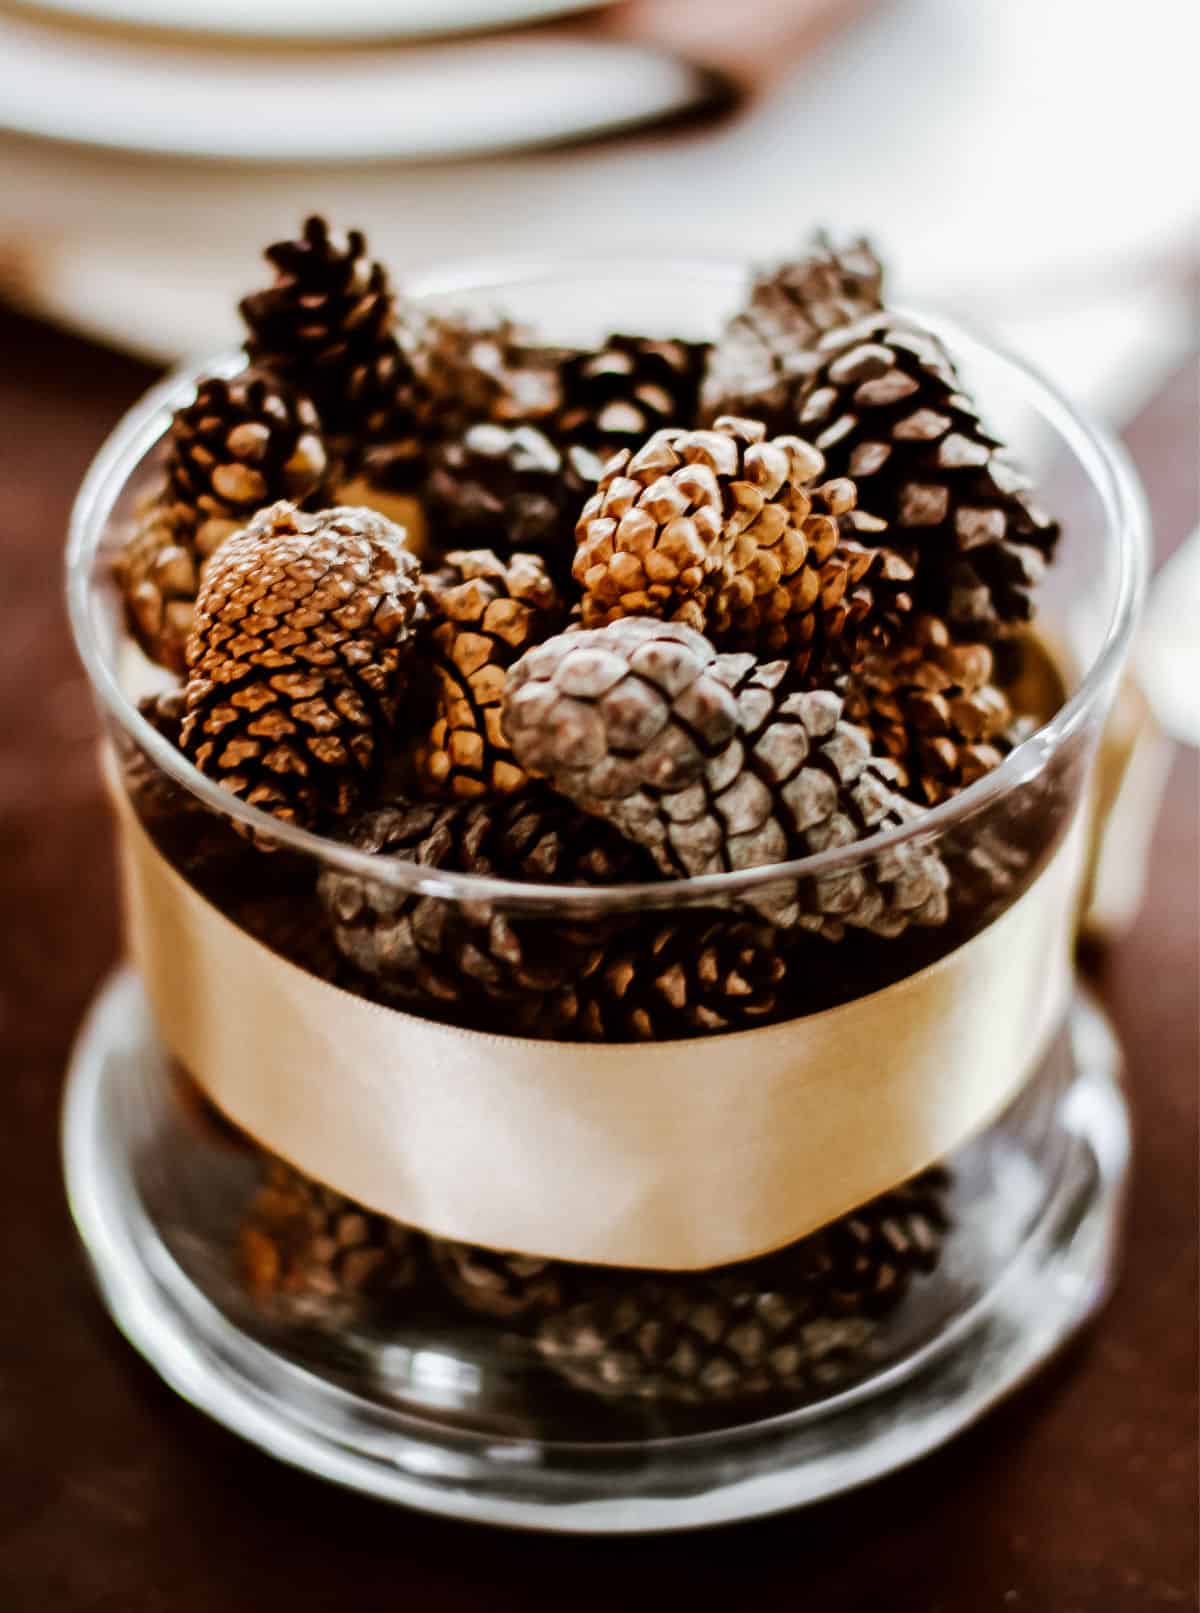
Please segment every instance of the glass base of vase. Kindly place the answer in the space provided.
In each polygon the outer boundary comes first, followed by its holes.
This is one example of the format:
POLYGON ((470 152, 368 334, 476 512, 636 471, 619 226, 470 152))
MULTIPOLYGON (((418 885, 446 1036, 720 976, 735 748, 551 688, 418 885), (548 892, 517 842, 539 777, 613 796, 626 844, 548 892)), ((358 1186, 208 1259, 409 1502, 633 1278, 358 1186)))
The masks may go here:
POLYGON ((366 1393, 354 1377, 311 1371, 215 1302, 148 1208, 137 1163, 149 1140, 130 1126, 131 1099, 144 1091, 147 1068, 163 1062, 138 981, 124 970, 103 988, 78 1039, 66 1089, 63 1145, 71 1208, 109 1310, 126 1337, 177 1392, 227 1427, 284 1461, 355 1490, 441 1514, 521 1528, 583 1533, 639 1533, 693 1528, 767 1514, 831 1497, 910 1463, 967 1428, 1050 1359, 1095 1312, 1109 1287, 1131 1145, 1117 1043, 1095 1003, 1078 995, 1052 1071, 1039 1078, 1037 1170, 1011 1144, 1024 1128, 1002 1122, 953 1161, 959 1196, 940 1301, 917 1292, 877 1368, 801 1407, 727 1415, 713 1425, 623 1420, 619 1412, 581 1422, 514 1397, 508 1381, 465 1347, 415 1331, 373 1351, 374 1388, 391 1367, 403 1394, 366 1393), (996 1234, 998 1212, 1009 1192, 1036 1204, 1015 1239, 996 1234), (947 1284, 957 1280, 960 1303, 946 1307, 947 1284), (1042 1189, 1029 1200, 1029 1179, 1036 1174, 1042 1189))

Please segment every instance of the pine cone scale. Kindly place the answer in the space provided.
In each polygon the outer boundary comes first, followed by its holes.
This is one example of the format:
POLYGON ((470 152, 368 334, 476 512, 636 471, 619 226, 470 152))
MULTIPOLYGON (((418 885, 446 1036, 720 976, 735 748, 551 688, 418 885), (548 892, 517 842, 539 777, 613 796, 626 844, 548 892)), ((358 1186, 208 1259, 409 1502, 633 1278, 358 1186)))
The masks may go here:
POLYGON ((755 279, 746 307, 731 320, 710 354, 700 397, 705 419, 731 413, 762 420, 773 434, 795 430, 797 393, 813 366, 812 348, 825 332, 867 315, 881 306, 882 268, 868 244, 861 240, 837 249, 824 235, 818 235, 808 256, 755 279))

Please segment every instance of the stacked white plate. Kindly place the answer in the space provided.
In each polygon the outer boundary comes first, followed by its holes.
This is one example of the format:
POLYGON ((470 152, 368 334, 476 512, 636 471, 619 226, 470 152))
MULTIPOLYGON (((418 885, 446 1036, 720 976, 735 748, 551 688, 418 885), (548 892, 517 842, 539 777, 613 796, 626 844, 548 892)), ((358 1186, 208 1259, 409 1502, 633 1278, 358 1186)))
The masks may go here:
POLYGON ((337 162, 470 156, 600 136, 681 113, 712 93, 712 76, 666 52, 585 30, 526 30, 523 26, 587 8, 586 0, 299 0, 52 0, 39 11, 0 10, 0 130, 129 152, 260 162, 337 162), (472 30, 517 29, 491 37, 472 30))

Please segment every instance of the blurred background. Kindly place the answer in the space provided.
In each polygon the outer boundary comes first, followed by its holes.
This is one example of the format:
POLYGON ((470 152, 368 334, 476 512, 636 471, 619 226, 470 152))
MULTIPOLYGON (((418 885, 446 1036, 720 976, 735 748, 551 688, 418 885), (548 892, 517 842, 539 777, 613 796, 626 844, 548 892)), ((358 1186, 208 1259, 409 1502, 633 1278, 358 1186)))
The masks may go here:
POLYGON ((44 0, 38 7, 0 3, 0 479, 6 564, 0 618, 0 1023, 8 1080, 0 1221, 12 1304, 0 1306, 0 1376, 17 1381, 0 1434, 0 1601, 5 1613, 155 1613, 263 1606, 303 1581, 298 1607, 394 1607, 398 1559, 420 1605, 497 1610, 650 1604, 702 1588, 701 1605, 794 1606, 798 1568, 814 1606, 872 1608, 885 1581, 904 1607, 1126 1610, 1194 1604, 1196 1552, 1197 844, 1198 754, 1162 738, 1200 739, 1200 520, 1197 468, 1197 117, 1198 8, 1184 0, 528 0, 44 0), (1128 1271, 1097 1342, 1070 1383, 1051 1381, 960 1447, 841 1509, 640 1552, 564 1550, 531 1561, 526 1542, 490 1535, 472 1552, 450 1526, 365 1509, 233 1450, 224 1435, 176 1405, 122 1347, 94 1299, 68 1221, 55 1138, 61 1079, 76 1026, 118 947, 115 888, 95 762, 95 714, 61 609, 61 547, 74 489, 113 424, 166 363, 237 339, 236 298, 265 280, 259 253, 315 211, 364 231, 398 280, 455 259, 595 252, 773 259, 823 225, 839 237, 870 231, 888 263, 894 295, 980 322, 1022 351, 1120 434, 1148 487, 1160 571, 1106 774, 1116 805, 1093 924, 1100 939, 1092 975, 1129 1054, 1140 1158, 1130 1209, 1128 1271))
POLYGON ((1197 262, 1194 93, 1197 17, 1179 0, 860 0, 633 0, 605 7, 568 0, 78 0, 49 0, 37 9, 0 9, 0 283, 8 299, 156 361, 212 348, 234 333, 235 295, 257 280, 260 245, 291 233, 312 209, 361 228, 397 273, 464 256, 624 250, 765 257, 783 253, 819 223, 843 234, 869 228, 891 262, 899 292, 987 323, 1028 351, 1062 382, 1117 422, 1132 415, 1187 345, 1194 329, 1197 262))

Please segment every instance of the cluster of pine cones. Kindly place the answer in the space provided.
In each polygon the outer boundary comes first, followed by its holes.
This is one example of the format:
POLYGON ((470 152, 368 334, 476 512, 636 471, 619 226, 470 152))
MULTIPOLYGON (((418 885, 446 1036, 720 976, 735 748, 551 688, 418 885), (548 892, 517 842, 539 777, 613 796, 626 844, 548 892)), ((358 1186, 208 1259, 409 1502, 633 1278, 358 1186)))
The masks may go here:
MULTIPOLYGON (((917 818, 993 768, 1026 730, 997 675, 997 655, 1025 623, 1057 534, 965 395, 941 341, 884 307, 882 268, 864 241, 839 250, 820 237, 806 257, 761 276, 714 344, 615 333, 593 351, 550 346, 510 322, 427 313, 399 299, 359 233, 338 236, 313 217, 299 238, 268 249, 274 282, 243 300, 248 368, 204 381, 170 425, 160 486, 146 498, 115 566, 133 635, 180 683, 155 719, 202 772, 274 817, 438 870, 591 887, 760 868, 847 846, 917 818), (421 515, 422 560, 395 519, 397 503, 421 515)), ((735 906, 643 910, 636 922, 521 920, 492 904, 453 904, 335 873, 320 880, 320 906, 350 987, 468 1023, 575 1039, 671 1038, 761 1023, 810 1008, 814 943, 938 930, 954 915, 956 872, 942 852, 911 838, 839 872, 759 886, 735 906)))
MULTIPOLYGON (((809 1397, 845 1384, 868 1364, 880 1328, 917 1282, 937 1268, 949 1229, 950 1177, 936 1166, 794 1244, 770 1255, 698 1274, 600 1268, 492 1250, 422 1235, 361 1205, 264 1154, 258 1180, 239 1227, 236 1255, 238 1274, 253 1303, 272 1319, 321 1326, 365 1328, 384 1335, 416 1310, 427 1316, 438 1308, 497 1330, 508 1342, 508 1358, 542 1366, 586 1394, 661 1404, 709 1406, 770 1396, 809 1397)), ((247 1145, 221 1135, 225 1147, 247 1145)))
MULTIPOLYGON (((550 345, 510 321, 429 313, 399 298, 358 232, 340 236, 312 217, 299 238, 267 249, 273 282, 242 301, 247 368, 201 381, 164 441, 161 483, 145 497, 114 567, 132 636, 177 682, 148 715, 205 775, 274 818, 437 871, 570 886, 664 885, 634 916, 547 917, 483 900, 459 903, 285 858, 263 833, 213 853, 191 807, 134 760, 128 787, 165 848, 186 843, 185 875, 235 862, 236 911, 260 939, 357 992, 469 1025, 569 1040, 665 1039, 750 1027, 820 1007, 822 980, 856 974, 845 941, 883 948, 951 927, 957 902, 992 903, 1029 856, 971 849, 963 867, 918 835, 820 877, 782 876, 731 901, 673 904, 670 880, 788 863, 909 824, 995 767, 1030 726, 1002 677, 1059 533, 980 419, 938 337, 886 308, 882 267, 865 241, 840 249, 819 237, 805 256, 756 278, 741 309, 712 344, 615 332, 592 351, 550 345), (262 891, 243 878, 245 854, 264 870, 262 891)), ((513 1257, 441 1248, 433 1261, 452 1288, 539 1316, 539 1348, 597 1386, 633 1394, 619 1363, 632 1350, 636 1382, 658 1385, 686 1359, 715 1386, 747 1339, 762 1383, 812 1368, 798 1335, 828 1317, 828 1240, 849 1235, 841 1222, 813 1245, 706 1281, 615 1286, 513 1257)), ((315 1225, 343 1210, 281 1167, 254 1215, 289 1231, 259 1238, 257 1268, 269 1287, 311 1259, 315 1225)), ((387 1285, 417 1266, 407 1234, 354 1207, 349 1267, 387 1285)), ((871 1250, 894 1210, 873 1205, 859 1214, 871 1250)), ((933 1258, 922 1233, 903 1260, 906 1272, 933 1258)), ((839 1314, 864 1317, 859 1289, 839 1314)))

